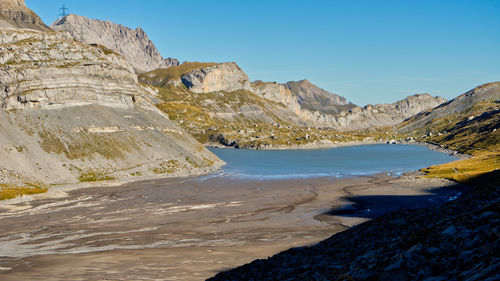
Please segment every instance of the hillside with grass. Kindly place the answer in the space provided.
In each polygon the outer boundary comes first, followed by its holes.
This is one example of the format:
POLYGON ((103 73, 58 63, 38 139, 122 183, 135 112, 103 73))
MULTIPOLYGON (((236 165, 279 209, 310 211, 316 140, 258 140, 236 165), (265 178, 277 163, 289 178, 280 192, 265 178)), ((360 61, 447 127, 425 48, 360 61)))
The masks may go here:
POLYGON ((398 131, 404 135, 414 137, 419 141, 435 144, 441 147, 472 155, 472 158, 422 169, 428 177, 442 177, 461 182, 468 182, 483 174, 500 169, 500 82, 482 85, 436 108, 419 114, 402 123, 398 131))

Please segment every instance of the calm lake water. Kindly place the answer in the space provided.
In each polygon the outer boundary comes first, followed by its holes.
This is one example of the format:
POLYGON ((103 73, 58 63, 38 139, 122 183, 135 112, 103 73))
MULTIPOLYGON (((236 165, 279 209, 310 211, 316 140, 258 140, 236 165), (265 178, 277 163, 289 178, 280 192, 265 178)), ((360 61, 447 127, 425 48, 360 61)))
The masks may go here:
POLYGON ((398 174, 430 166, 454 161, 456 158, 447 154, 431 150, 424 146, 419 145, 385 144, 350 146, 326 149, 308 150, 251 150, 216 148, 209 148, 213 152, 227 163, 223 170, 224 175, 232 177, 259 179, 275 179, 331 176, 335 177, 354 176, 373 174, 384 172, 398 174))

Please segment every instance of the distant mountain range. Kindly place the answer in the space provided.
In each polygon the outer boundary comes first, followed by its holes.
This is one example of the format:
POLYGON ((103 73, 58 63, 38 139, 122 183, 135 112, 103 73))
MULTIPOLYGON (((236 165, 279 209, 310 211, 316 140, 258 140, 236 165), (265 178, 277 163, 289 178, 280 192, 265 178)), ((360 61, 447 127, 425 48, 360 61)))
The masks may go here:
POLYGON ((130 174, 149 176, 160 174, 185 174, 206 172, 218 168, 222 162, 197 142, 249 148, 266 148, 308 145, 328 145, 348 141, 385 141, 397 124, 411 118, 400 131, 415 131, 428 125, 439 112, 448 112, 449 108, 464 108, 481 100, 473 94, 481 89, 440 106, 446 100, 426 94, 417 94, 391 104, 356 106, 343 97, 324 90, 307 80, 286 83, 251 81, 246 73, 235 63, 207 63, 189 62, 181 64, 174 58, 164 59, 142 28, 133 29, 107 21, 94 20, 75 15, 66 16, 54 22, 51 27, 59 33, 51 31, 38 16, 26 7, 24 1, 0 0, 1 25, 0 36, 3 43, 0 49, 1 76, 0 113, 11 125, 1 127, 0 142, 11 149, 0 151, 0 176, 20 182, 18 175, 26 175, 26 181, 39 181, 49 183, 56 181, 74 181, 84 174, 93 173, 119 178, 130 178, 130 174), (36 168, 33 163, 34 159, 47 162, 57 173, 36 168), (128 176, 124 171, 131 169, 128 176), (68 175, 64 179, 59 174, 68 175))

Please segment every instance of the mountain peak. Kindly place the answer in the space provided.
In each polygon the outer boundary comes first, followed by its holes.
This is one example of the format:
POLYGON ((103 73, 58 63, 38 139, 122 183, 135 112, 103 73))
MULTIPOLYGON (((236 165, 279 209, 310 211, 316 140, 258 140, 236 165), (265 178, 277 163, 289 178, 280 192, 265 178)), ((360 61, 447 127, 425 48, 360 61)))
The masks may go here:
POLYGON ((50 30, 50 28, 44 24, 40 17, 27 7, 24 0, 0 0, 0 27, 6 28, 21 29, 31 29, 43 31, 50 30))
POLYGON ((160 68, 167 68, 173 64, 178 65, 177 60, 165 60, 160 53, 152 41, 148 37, 145 31, 141 28, 132 29, 128 27, 108 21, 102 21, 72 14, 63 18, 56 20, 51 27, 55 30, 66 31, 70 33, 74 38, 87 44, 97 44, 105 46, 111 50, 124 56, 133 67, 137 73, 142 73, 151 71, 160 68))
POLYGON ((303 108, 313 111, 330 114, 336 114, 344 110, 354 107, 354 105, 350 104, 344 97, 331 93, 315 85, 307 79, 305 79, 298 81, 290 81, 285 84, 293 94, 297 96, 300 104, 303 108))

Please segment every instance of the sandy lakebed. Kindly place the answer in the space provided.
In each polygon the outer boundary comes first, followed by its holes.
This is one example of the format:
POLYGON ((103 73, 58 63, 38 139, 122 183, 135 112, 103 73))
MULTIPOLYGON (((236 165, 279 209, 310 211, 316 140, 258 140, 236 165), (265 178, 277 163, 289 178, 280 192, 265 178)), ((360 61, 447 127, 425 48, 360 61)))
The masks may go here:
POLYGON ((217 273, 259 258, 265 258, 291 247, 310 245, 382 213, 404 207, 422 207, 458 195, 462 187, 441 179, 421 179, 411 173, 397 178, 384 174, 347 178, 317 178, 261 181, 216 177, 150 180, 117 186, 83 188, 62 192, 66 195, 0 205, 0 280, 203 280, 217 273))

